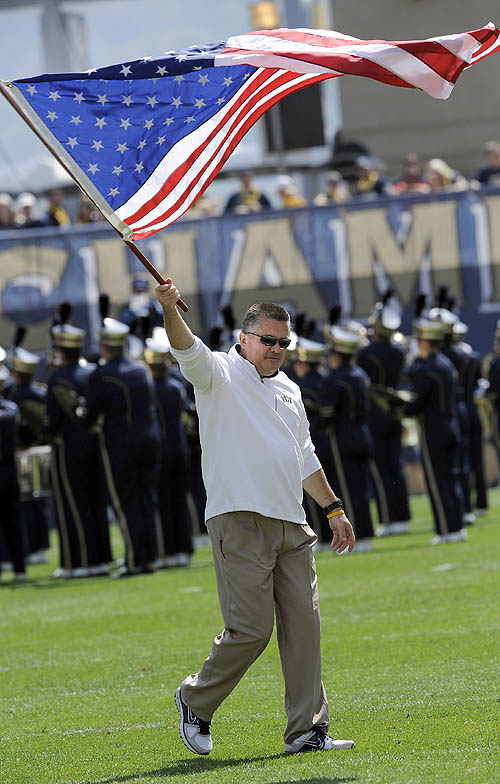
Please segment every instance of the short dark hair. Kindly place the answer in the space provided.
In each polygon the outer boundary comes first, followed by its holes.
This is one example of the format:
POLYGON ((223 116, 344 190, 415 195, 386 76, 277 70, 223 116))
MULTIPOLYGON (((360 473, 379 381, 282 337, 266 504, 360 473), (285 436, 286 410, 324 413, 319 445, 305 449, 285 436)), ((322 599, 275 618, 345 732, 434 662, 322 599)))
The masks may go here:
POLYGON ((80 348, 76 347, 59 347, 58 349, 62 357, 64 362, 71 363, 77 363, 82 353, 80 348))
POLYGON ((167 367, 165 362, 160 363, 152 363, 148 365, 150 371, 153 377, 163 376, 167 375, 167 367))
POLYGON ((111 358, 118 358, 124 355, 125 351, 125 346, 123 345, 115 346, 111 346, 107 344, 101 344, 105 346, 110 357, 111 358))
POLYGON ((265 302, 255 303, 248 308, 243 318, 241 332, 247 332, 253 329, 261 318, 267 318, 282 322, 290 322, 290 315, 287 310, 278 304, 265 302))
POLYGON ((16 372, 19 380, 19 384, 22 385, 26 385, 31 383, 33 379, 33 375, 34 371, 29 373, 18 371, 13 371, 16 372))

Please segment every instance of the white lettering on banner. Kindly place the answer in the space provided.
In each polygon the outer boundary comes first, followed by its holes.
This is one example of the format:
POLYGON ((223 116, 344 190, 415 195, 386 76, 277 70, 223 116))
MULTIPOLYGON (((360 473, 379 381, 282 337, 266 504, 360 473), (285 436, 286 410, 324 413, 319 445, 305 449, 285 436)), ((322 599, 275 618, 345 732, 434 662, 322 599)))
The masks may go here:
POLYGON ((249 221, 245 224, 245 238, 238 234, 233 234, 234 243, 231 255, 231 271, 229 279, 233 287, 232 303, 238 313, 245 311, 250 304, 260 298, 268 298, 271 290, 274 301, 295 304, 315 318, 325 318, 327 310, 325 303, 320 295, 317 283, 295 237, 292 220, 287 217, 273 220, 249 221))
POLYGON ((401 231, 399 243, 390 226, 386 208, 345 211, 354 316, 364 316, 369 312, 378 294, 376 283, 374 259, 379 262, 404 305, 409 306, 414 296, 423 259, 428 253, 430 264, 432 290, 445 283, 455 293, 458 302, 462 302, 463 296, 456 218, 456 200, 412 204, 410 209, 412 221, 406 220, 407 232, 405 238, 401 231))
POLYGON ((235 286, 243 253, 243 250, 246 238, 246 233, 244 229, 236 229, 231 235, 233 242, 229 260, 223 284, 223 289, 219 305, 219 309, 230 303, 235 286))
POLYGON ((87 304, 88 326, 89 335, 97 336, 101 324, 98 306, 99 298, 99 285, 97 262, 95 251, 92 246, 86 246, 79 249, 78 254, 83 263, 85 294, 85 300, 87 304))
POLYGON ((185 317, 191 329, 196 333, 201 334, 207 326, 203 323, 199 299, 200 289, 198 281, 198 272, 196 250, 196 243, 197 233, 196 229, 189 229, 184 231, 167 231, 162 239, 166 261, 166 265, 164 271, 165 277, 170 276, 175 283, 189 307, 189 311, 185 317))
MULTIPOLYGON (((108 294, 113 306, 121 306, 129 300, 131 290, 130 286, 131 280, 127 262, 126 253, 127 248, 121 239, 114 237, 92 241, 92 247, 96 255, 98 272, 99 292, 108 294)), ((116 315, 115 309, 112 315, 116 315)))
POLYGON ((23 344, 27 349, 35 351, 45 349, 48 338, 48 332, 51 320, 36 314, 44 309, 47 300, 59 284, 69 257, 67 250, 49 245, 21 244, 0 251, 0 334, 10 340, 13 328, 13 317, 19 319, 21 311, 26 310, 23 320, 27 325, 36 324, 36 329, 28 329, 26 338, 23 344), (17 301, 22 288, 22 298, 17 301))
POLYGON ((314 282, 311 272, 297 243, 294 235, 291 221, 287 217, 276 220, 256 221, 249 221, 246 225, 246 242, 242 244, 240 261, 234 288, 238 290, 260 288, 263 277, 263 269, 270 255, 273 258, 281 274, 282 280, 285 285, 302 285, 314 282))
MULTIPOLYGON (((489 291, 487 284, 482 288, 481 297, 480 312, 500 312, 500 207, 500 196, 485 197, 482 203, 474 206, 483 208, 487 213, 488 218, 487 225, 476 218, 476 233, 478 245, 478 254, 481 249, 480 265, 482 262, 483 275, 486 280, 486 270, 489 270, 489 291)), ((480 215, 479 209, 476 213, 480 215)))
POLYGON ((194 228, 184 231, 167 231, 163 238, 163 242, 166 258, 166 274, 172 278, 183 295, 194 295, 199 292, 195 241, 198 234, 194 228))
POLYGON ((146 256, 150 256, 150 259, 154 267, 162 274, 164 273, 166 267, 165 250, 164 243, 158 238, 150 238, 146 244, 146 256))
POLYGON ((337 276, 339 291, 339 297, 342 311, 345 316, 349 316, 352 310, 351 281, 350 283, 351 274, 347 244, 347 237, 345 217, 341 218, 337 218, 333 219, 328 222, 328 226, 333 235, 334 248, 337 265, 337 276))

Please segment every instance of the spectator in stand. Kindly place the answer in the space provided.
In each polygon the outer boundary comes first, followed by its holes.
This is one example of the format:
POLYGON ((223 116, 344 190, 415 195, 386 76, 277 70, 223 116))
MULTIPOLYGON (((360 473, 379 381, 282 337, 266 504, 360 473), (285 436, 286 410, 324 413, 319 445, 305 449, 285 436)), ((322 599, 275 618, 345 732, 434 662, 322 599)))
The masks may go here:
POLYGON ((54 226, 65 226, 70 224, 70 218, 66 210, 63 205, 63 196, 60 190, 54 190, 49 193, 49 205, 47 211, 47 225, 54 226))
POLYGON ((431 188, 428 182, 424 179, 418 154, 414 152, 410 152, 402 159, 402 169, 400 177, 390 186, 390 191, 391 195, 400 195, 406 193, 429 193, 431 188))
POLYGON ((13 202, 11 196, 7 193, 0 193, 0 230, 7 230, 14 227, 13 202))
POLYGON ((242 171, 239 175, 241 186, 239 191, 231 195, 225 207, 225 212, 235 212, 241 214, 246 214, 254 212, 258 212, 262 209, 267 209, 271 207, 269 200, 253 183, 252 178, 252 174, 248 171, 242 171))
POLYGON ((297 208, 306 206, 307 203, 305 198, 300 194, 296 185, 291 176, 287 175, 279 175, 276 180, 277 192, 280 198, 282 208, 297 208))
POLYGON ((467 189, 469 186, 467 179, 461 174, 453 169, 442 159, 434 158, 427 163, 425 168, 426 178, 430 186, 431 192, 440 191, 459 191, 467 189))
POLYGON ((79 206, 77 220, 77 224, 85 224, 97 222, 103 220, 103 218, 100 212, 90 200, 82 196, 79 206))
POLYGON ((484 146, 484 151, 487 158, 480 166, 474 177, 475 180, 482 186, 489 184, 496 185, 500 184, 500 143, 496 141, 488 141, 484 146))
POLYGON ((207 194, 203 194, 190 208, 186 213, 184 217, 189 219, 211 217, 217 216, 220 212, 220 205, 217 199, 212 197, 207 194))
POLYGON ((327 178, 327 185, 326 192, 317 194, 313 202, 315 206, 325 206, 335 204, 343 203, 351 198, 348 184, 343 178, 340 172, 334 170, 328 173, 327 178))
POLYGON ((358 197, 371 197, 387 195, 386 181, 379 171, 379 165, 377 161, 367 156, 361 156, 356 159, 357 179, 355 186, 355 195, 358 197))
POLYGON ((39 218, 36 218, 37 199, 31 192, 23 192, 18 197, 15 204, 15 208, 14 223, 16 228, 38 228, 46 226, 45 222, 39 218))

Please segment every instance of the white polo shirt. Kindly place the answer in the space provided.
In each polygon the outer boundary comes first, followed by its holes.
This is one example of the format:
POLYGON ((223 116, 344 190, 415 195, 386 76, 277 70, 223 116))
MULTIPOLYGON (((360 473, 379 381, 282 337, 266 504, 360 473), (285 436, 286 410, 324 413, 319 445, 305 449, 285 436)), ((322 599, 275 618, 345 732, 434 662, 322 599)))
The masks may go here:
POLYGON ((170 349, 185 378, 193 384, 200 425, 200 438, 202 449, 202 472, 207 494, 206 519, 230 511, 253 511, 269 517, 300 523, 305 523, 305 514, 301 504, 303 495, 302 481, 321 467, 309 434, 309 427, 299 387, 281 371, 272 377, 262 379, 254 365, 242 357, 234 345, 228 353, 212 352, 197 336, 193 345, 187 350, 170 349))

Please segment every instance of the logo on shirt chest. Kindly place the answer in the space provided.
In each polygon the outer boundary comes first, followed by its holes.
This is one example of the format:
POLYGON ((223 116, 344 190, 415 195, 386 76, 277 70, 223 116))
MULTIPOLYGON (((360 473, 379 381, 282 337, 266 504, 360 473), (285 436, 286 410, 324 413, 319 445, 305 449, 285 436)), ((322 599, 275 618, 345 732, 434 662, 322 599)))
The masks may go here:
POLYGON ((293 405, 293 398, 284 394, 283 393, 280 397, 286 404, 293 405))

